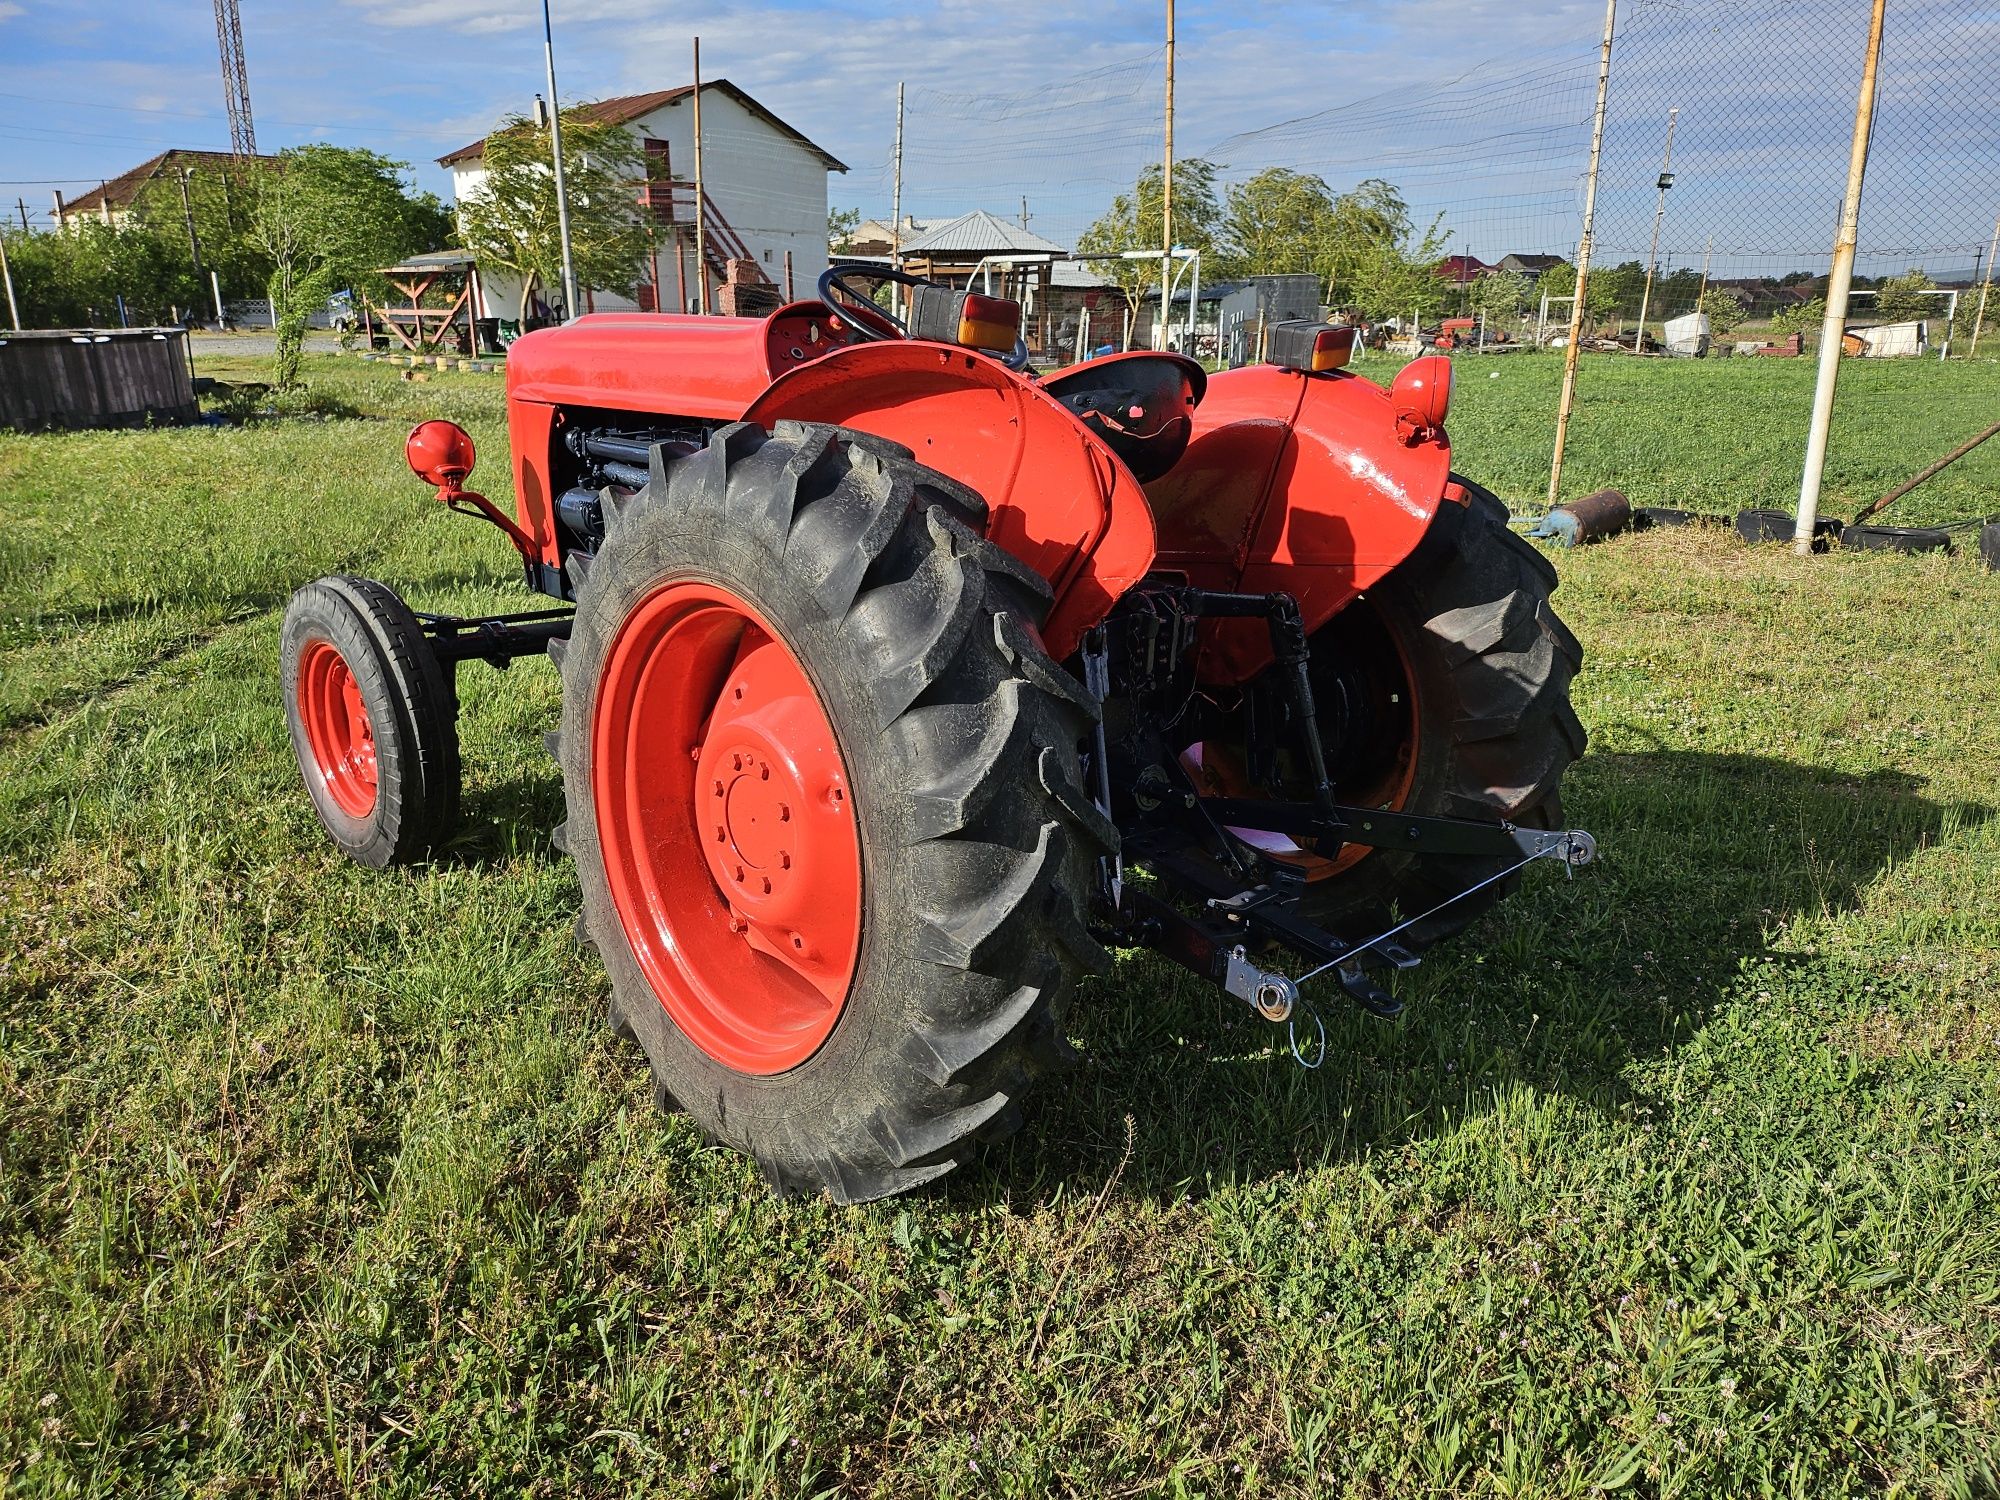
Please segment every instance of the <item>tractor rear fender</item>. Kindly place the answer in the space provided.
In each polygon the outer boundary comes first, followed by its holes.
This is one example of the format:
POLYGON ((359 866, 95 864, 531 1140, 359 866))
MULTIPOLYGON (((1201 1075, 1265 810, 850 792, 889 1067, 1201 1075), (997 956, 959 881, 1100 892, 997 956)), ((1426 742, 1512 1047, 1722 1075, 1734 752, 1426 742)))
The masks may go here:
POLYGON ((989 505, 988 536, 1049 580, 1056 595, 1043 635, 1054 657, 1067 657, 1121 595, 1150 571, 1155 551, 1154 523, 1146 495, 1128 468, 1067 409, 1035 383, 985 356, 933 343, 888 341, 845 347, 782 375, 741 415, 768 430, 781 418, 835 424, 889 438, 912 449, 917 459, 976 490, 989 505))
MULTIPOLYGON (((1211 376, 1187 451, 1171 472, 1147 486, 1158 532, 1157 571, 1181 575, 1198 587, 1258 593, 1282 590, 1297 598, 1309 634, 1407 558, 1421 541, 1442 503, 1465 500, 1450 479, 1450 446, 1441 429, 1404 441, 1389 394, 1365 379, 1342 373, 1312 375, 1260 364, 1211 376)), ((1199 672, 1204 681, 1224 686, 1246 681, 1271 661, 1268 632, 1254 621, 1210 622, 1199 672)))

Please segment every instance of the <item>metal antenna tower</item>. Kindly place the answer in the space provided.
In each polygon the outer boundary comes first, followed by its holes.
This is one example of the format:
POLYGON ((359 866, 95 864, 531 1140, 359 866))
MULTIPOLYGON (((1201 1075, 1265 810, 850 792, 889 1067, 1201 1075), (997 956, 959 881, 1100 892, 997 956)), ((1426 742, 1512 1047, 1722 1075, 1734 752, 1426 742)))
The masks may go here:
POLYGON ((213 0, 224 87, 230 127, 232 154, 239 158, 256 155, 256 148, 238 4, 236 0, 213 0))

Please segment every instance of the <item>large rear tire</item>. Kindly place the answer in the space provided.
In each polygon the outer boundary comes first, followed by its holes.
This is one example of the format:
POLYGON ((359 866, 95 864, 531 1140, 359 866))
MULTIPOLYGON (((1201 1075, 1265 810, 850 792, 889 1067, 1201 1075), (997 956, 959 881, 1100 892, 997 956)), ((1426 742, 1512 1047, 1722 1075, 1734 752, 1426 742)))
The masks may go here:
POLYGON ((984 504, 892 443, 829 427, 780 422, 774 434, 745 423, 720 430, 703 452, 677 460, 656 448, 648 485, 625 500, 606 492, 607 541, 583 571, 572 635, 553 647, 566 689, 558 746, 569 816, 558 841, 576 858, 584 931, 612 979, 611 1023, 645 1048, 661 1099, 756 1160, 775 1189, 857 1202, 905 1190, 945 1174, 982 1143, 1017 1129, 1023 1093, 1069 1055, 1062 1022, 1074 979, 1107 961, 1082 920, 1096 860, 1117 838, 1080 789, 1078 746, 1098 707, 1044 652, 1037 630, 1050 598, 1044 581, 982 537, 984 504))
MULTIPOLYGON (((1508 529, 1506 506, 1489 492, 1462 479, 1469 496, 1467 508, 1355 607, 1371 610, 1394 644, 1410 692, 1412 761, 1396 806, 1407 813, 1508 821, 1528 828, 1561 826, 1560 782, 1566 769, 1585 750, 1586 734, 1570 703, 1570 681, 1581 664, 1582 648, 1551 605, 1559 575, 1543 554, 1508 529)), ((1425 912, 1496 874, 1512 861, 1415 855, 1374 849, 1309 882, 1302 905, 1307 913, 1337 932, 1360 938, 1425 912)), ((1443 907, 1400 936, 1405 945, 1419 949, 1459 933, 1519 883, 1515 876, 1443 907)))

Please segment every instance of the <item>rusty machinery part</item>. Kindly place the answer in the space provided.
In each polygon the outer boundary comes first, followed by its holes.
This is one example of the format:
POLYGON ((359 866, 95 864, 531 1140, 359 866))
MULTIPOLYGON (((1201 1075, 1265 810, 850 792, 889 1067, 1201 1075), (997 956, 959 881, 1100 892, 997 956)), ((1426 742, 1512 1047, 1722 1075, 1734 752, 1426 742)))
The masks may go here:
POLYGON ((1552 508, 1527 535, 1537 539, 1546 539, 1559 546, 1573 546, 1605 539, 1633 527, 1634 516, 1628 498, 1616 488, 1607 488, 1552 508))
POLYGON ((779 1192, 826 1192, 847 1203, 903 1190, 946 1173, 980 1143, 1014 1131, 1024 1092, 1070 1055, 1062 1024, 1074 980, 1107 960, 1083 924, 1096 862, 1118 839, 1081 785, 1078 753, 1098 706, 1041 648, 1036 627, 1051 598, 1044 582, 982 536, 984 503, 896 445, 816 425, 726 426, 692 456, 656 449, 646 487, 605 501, 606 540, 582 572, 574 631, 552 647, 566 687, 557 749, 569 813, 557 841, 576 859, 586 933, 613 978, 612 1024, 642 1043, 660 1092, 716 1137, 750 1154, 779 1192))
POLYGON ((1011 369, 1026 369, 1030 351, 1020 332, 1022 312, 1019 303, 966 290, 961 291, 897 269, 836 261, 820 274, 817 285, 819 299, 846 319, 856 334, 867 340, 903 338, 950 344, 992 353, 1011 369), (867 292, 853 283, 858 279, 910 288, 908 319, 878 305, 867 292))
POLYGON ((281 632, 282 688, 295 755, 321 822, 340 850, 361 864, 378 868, 422 859, 447 838, 456 820, 460 791, 460 764, 455 730, 456 698, 449 674, 430 649, 421 624, 392 590, 372 580, 341 575, 322 578, 293 594, 281 632))

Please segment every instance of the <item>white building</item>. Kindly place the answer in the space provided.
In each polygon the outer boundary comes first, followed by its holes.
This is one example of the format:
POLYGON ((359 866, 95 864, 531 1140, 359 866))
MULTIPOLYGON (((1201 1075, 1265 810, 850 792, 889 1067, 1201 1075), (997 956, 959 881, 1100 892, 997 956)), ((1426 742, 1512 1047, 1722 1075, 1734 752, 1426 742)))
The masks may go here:
MULTIPOLYGON (((780 296, 787 291, 788 258, 793 293, 807 297, 827 262, 828 172, 846 172, 845 165, 725 79, 702 83, 703 187, 709 204, 704 235, 712 309, 731 260, 745 258, 780 296)), ((692 85, 571 107, 590 119, 626 127, 647 159, 649 182, 634 189, 656 223, 657 250, 644 270, 637 302, 614 292, 579 289, 587 310, 671 310, 694 307, 698 287, 695 249, 693 93, 692 85)), ((438 159, 453 172, 455 198, 461 203, 485 181, 483 139, 438 159)), ((511 319, 518 313, 519 280, 481 268, 481 316, 511 319)))

